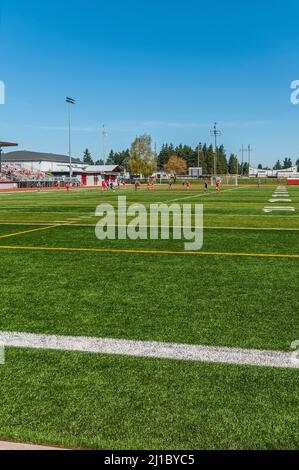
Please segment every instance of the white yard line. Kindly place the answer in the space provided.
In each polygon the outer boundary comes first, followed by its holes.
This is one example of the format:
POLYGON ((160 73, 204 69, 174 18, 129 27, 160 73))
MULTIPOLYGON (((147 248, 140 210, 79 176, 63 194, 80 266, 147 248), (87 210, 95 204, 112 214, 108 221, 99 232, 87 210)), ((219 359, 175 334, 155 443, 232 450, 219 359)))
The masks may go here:
POLYGON ((166 359, 173 360, 228 364, 280 368, 299 369, 299 361, 294 359, 294 354, 285 352, 214 347, 169 343, 138 341, 108 339, 88 337, 73 337, 50 335, 40 335, 25 333, 20 333, 0 332, 0 341, 7 347, 81 352, 111 355, 166 359))
MULTIPOLYGON (((233 227, 227 226, 204 226, 204 230, 234 230, 238 230, 259 231, 257 230, 264 231, 299 231, 299 228, 270 227, 241 227, 231 226, 233 227)), ((51 222, 46 223, 31 222, 0 222, 0 226, 47 226, 52 223, 63 224, 61 227, 86 227, 95 228, 97 224, 66 224, 66 221, 57 221, 51 222)), ((158 226, 158 228, 166 228, 168 227, 158 226)), ((124 227, 124 225, 120 225, 120 227, 124 227)), ((171 225, 170 228, 173 228, 171 225)), ((179 228, 175 226, 175 228, 179 228)))
MULTIPOLYGON (((182 200, 186 200, 195 198, 211 196, 218 196, 220 195, 215 192, 210 192, 206 193, 200 193, 195 195, 183 197, 181 198, 171 199, 165 200, 157 203, 155 204, 160 204, 168 202, 177 202, 182 200)), ((231 189, 223 190, 222 190, 220 194, 227 192, 236 191, 236 190, 245 189, 244 187, 239 187, 231 189)))
POLYGON ((277 198, 275 199, 270 199, 269 201, 270 203, 287 202, 291 203, 293 201, 290 199, 281 199, 277 198))
POLYGON ((295 208, 293 207, 282 206, 274 207, 276 206, 272 206, 268 207, 264 207, 263 211, 267 213, 272 212, 281 212, 279 211, 286 212, 295 212, 295 208))

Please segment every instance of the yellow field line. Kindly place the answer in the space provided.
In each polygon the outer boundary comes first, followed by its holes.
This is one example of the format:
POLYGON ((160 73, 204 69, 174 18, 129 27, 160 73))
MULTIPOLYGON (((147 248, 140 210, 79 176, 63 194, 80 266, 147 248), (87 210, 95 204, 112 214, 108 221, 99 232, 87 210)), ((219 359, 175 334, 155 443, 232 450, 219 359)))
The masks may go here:
POLYGON ((181 251, 146 250, 113 249, 89 248, 78 248, 56 247, 38 247, 34 246, 30 247, 22 246, 0 246, 0 249, 14 250, 37 251, 67 252, 85 252, 108 253, 117 253, 140 254, 147 254, 178 255, 213 256, 242 257, 274 258, 280 258, 299 259, 299 254, 276 254, 254 253, 223 252, 213 252, 181 251))
POLYGON ((35 232, 40 231, 48 230, 52 228, 56 228, 65 225, 70 225, 73 223, 71 222, 66 224, 62 224, 48 225, 50 226, 40 228, 27 230, 25 231, 21 231, 13 233, 0 236, 0 239, 8 238, 21 235, 35 232))

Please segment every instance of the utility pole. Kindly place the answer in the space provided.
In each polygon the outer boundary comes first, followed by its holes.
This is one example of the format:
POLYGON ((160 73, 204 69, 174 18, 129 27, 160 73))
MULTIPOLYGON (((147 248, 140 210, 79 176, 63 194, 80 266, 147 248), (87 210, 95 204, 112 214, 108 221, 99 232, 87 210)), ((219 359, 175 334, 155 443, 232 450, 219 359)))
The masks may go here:
POLYGON ((250 144, 248 146, 248 160, 249 168, 250 170, 251 162, 251 155, 253 151, 253 150, 250 144))
POLYGON ((210 132, 210 134, 214 137, 215 141, 215 145, 214 164, 214 170, 213 172, 215 177, 217 175, 217 171, 218 153, 217 138, 222 135, 221 131, 217 129, 217 122, 215 122, 214 125, 213 129, 210 132))
POLYGON ((244 148, 244 145, 242 145, 242 147, 240 151, 241 153, 241 165, 242 169, 241 172, 241 176, 244 176, 244 162, 245 162, 244 158, 244 154, 248 152, 248 150, 244 148))
POLYGON ((71 179, 73 174, 72 165, 72 150, 71 131, 71 105, 75 105, 76 101, 72 98, 68 97, 66 98, 66 102, 68 105, 68 111, 69 137, 69 150, 70 168, 70 179, 71 179))

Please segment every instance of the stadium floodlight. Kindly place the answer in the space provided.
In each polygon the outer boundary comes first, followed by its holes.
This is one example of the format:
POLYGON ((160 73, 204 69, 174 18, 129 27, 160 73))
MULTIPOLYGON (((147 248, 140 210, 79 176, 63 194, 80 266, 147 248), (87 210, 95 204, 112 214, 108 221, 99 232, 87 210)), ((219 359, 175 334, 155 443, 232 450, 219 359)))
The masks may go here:
POLYGON ((72 177, 73 172, 72 169, 72 150, 71 131, 71 105, 75 105, 76 103, 76 102, 73 98, 69 97, 66 98, 66 102, 68 105, 68 112, 69 130, 69 149, 70 167, 70 180, 72 177))
POLYGON ((210 131, 211 137, 212 135, 215 139, 215 145, 214 164, 214 170, 213 172, 215 177, 217 174, 217 169, 218 153, 217 138, 222 135, 221 131, 217 129, 217 122, 215 122, 214 125, 213 129, 210 131))

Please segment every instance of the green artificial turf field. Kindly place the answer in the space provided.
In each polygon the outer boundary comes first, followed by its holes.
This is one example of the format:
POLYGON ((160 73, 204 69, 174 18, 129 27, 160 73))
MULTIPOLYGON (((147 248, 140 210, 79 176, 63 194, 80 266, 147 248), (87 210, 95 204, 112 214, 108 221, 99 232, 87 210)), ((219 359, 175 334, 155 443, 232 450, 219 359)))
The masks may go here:
MULTIPOLYGON (((299 268, 299 187, 288 187, 291 203, 277 203, 294 207, 295 212, 264 213, 262 208, 269 206, 276 187, 231 187, 218 194, 212 189, 206 195, 199 186, 188 193, 177 187, 171 191, 163 186, 150 193, 144 188, 137 192, 129 188, 116 192, 102 192, 98 189, 65 191, 0 193, 0 255, 1 259, 0 314, 0 331, 37 333, 155 341, 281 351, 290 351, 291 343, 299 338, 298 306, 299 268), (185 253, 183 240, 126 240, 100 241, 95 237, 96 206, 104 202, 116 206, 118 195, 126 195, 128 204, 141 203, 149 207, 150 203, 204 204, 204 245, 201 253, 185 253)), ((5 366, 0 366, 0 438, 87 448, 155 449, 296 449, 299 444, 298 415, 299 395, 298 370, 197 363, 75 353, 8 349, 5 366)))

